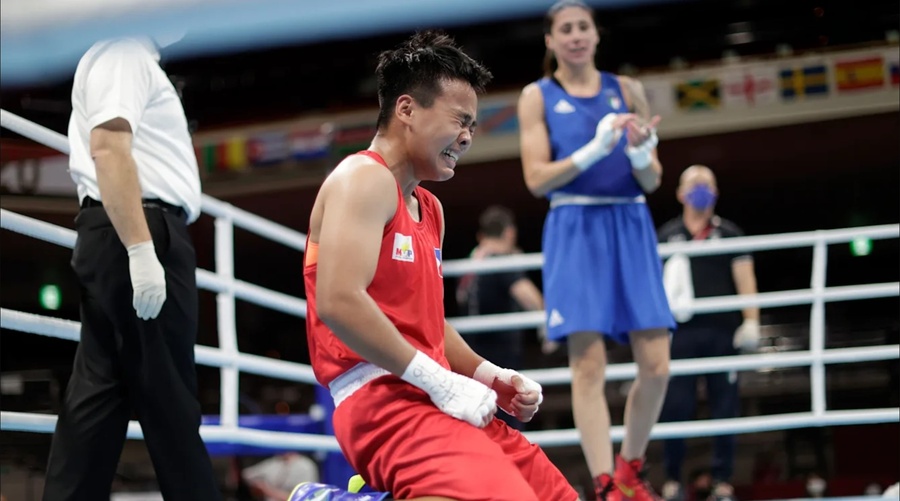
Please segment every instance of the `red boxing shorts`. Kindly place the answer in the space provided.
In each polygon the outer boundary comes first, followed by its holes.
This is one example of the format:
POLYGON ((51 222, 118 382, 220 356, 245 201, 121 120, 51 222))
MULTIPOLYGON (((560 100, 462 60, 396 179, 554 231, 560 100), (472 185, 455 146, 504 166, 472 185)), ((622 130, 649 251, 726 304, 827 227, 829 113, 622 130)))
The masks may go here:
POLYGON ((392 375, 380 377, 366 384, 340 403, 333 415, 335 436, 350 464, 374 490, 390 492, 397 500, 429 496, 442 496, 464 501, 575 501, 579 497, 566 479, 539 447, 527 441, 523 435, 495 417, 483 430, 441 412, 423 391, 392 375))

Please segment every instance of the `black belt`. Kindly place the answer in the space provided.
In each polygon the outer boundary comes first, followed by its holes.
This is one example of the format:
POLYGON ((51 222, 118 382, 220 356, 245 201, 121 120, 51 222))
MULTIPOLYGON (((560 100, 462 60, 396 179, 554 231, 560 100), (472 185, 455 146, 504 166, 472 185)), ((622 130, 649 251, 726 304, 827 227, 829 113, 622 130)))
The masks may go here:
MULTIPOLYGON (((157 209, 167 213, 175 215, 185 220, 187 219, 187 214, 184 208, 163 201, 159 199, 142 199, 142 205, 144 208, 157 209)), ((90 197, 85 197, 81 204, 81 208, 85 209, 88 208, 103 207, 103 203, 90 197)))

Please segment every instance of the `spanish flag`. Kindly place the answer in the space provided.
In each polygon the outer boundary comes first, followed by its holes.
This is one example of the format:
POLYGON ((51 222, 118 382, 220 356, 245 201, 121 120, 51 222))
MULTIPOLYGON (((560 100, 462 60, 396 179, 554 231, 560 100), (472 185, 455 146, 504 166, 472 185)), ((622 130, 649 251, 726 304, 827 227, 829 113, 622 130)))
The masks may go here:
POLYGON ((884 69, 883 60, 881 56, 855 60, 840 61, 836 63, 835 68, 836 86, 839 91, 844 91, 861 89, 882 87, 884 84, 884 69))

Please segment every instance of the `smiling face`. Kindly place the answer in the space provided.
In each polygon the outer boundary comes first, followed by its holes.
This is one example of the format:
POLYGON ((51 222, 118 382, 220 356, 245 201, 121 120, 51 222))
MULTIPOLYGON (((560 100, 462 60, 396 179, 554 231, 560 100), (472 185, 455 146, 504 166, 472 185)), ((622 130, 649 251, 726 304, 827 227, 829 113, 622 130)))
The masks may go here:
POLYGON ((590 11, 582 7, 576 6, 566 6, 553 14, 553 21, 549 33, 545 35, 545 45, 555 56, 559 64, 566 64, 570 66, 581 66, 593 63, 599 39, 599 35, 590 11))
POLYGON ((402 95, 397 102, 396 117, 407 126, 406 149, 417 179, 424 181, 443 181, 452 178, 459 158, 470 148, 475 127, 475 117, 477 109, 477 95, 472 86, 463 80, 442 80, 441 91, 435 98, 430 107, 425 107, 411 95, 402 95))

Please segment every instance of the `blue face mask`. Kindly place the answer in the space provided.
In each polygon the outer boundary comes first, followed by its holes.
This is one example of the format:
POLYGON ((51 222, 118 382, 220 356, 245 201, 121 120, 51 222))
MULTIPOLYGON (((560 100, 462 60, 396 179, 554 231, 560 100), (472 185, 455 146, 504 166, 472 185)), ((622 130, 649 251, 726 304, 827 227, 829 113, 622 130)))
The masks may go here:
POLYGON ((710 186, 703 184, 699 184, 692 188, 686 195, 687 202, 693 207, 698 210, 704 210, 713 206, 717 199, 717 195, 712 190, 710 186))

